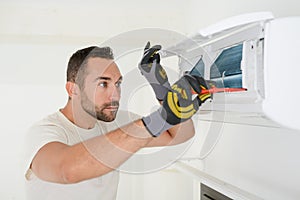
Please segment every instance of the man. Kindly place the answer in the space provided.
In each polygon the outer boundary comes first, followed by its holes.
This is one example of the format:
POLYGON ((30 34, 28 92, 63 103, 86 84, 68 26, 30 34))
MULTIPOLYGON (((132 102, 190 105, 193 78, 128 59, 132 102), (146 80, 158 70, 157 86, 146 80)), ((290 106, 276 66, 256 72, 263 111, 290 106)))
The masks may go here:
POLYGON ((66 106, 32 126, 28 132, 26 140, 26 184, 27 198, 31 200, 49 199, 62 200, 74 199, 97 200, 103 199, 107 200, 115 199, 118 185, 118 172, 115 170, 133 154, 144 147, 172 145, 186 141, 194 136, 194 127, 190 118, 198 109, 202 102, 199 97, 192 99, 191 90, 201 92, 201 80, 196 77, 189 76, 181 78, 170 88, 167 77, 159 62, 158 47, 149 48, 151 44, 147 44, 142 60, 138 66, 148 80, 155 80, 150 82, 159 100, 163 101, 160 109, 143 118, 128 112, 118 112, 121 89, 122 76, 116 64, 113 60, 113 55, 111 49, 107 47, 90 47, 79 50, 71 56, 68 64, 66 90, 69 96, 66 106))

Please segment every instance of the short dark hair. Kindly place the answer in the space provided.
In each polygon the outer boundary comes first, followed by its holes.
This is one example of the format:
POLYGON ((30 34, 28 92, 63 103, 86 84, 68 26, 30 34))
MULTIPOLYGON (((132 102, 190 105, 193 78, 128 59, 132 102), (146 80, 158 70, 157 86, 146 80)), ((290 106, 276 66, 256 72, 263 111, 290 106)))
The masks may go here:
POLYGON ((68 63, 67 72, 67 81, 72 81, 70 82, 78 83, 80 87, 82 86, 83 88, 84 84, 84 77, 86 65, 88 58, 92 58, 97 57, 109 59, 113 60, 114 58, 112 49, 109 47, 105 47, 89 46, 91 47, 84 48, 77 51, 71 56, 68 63))

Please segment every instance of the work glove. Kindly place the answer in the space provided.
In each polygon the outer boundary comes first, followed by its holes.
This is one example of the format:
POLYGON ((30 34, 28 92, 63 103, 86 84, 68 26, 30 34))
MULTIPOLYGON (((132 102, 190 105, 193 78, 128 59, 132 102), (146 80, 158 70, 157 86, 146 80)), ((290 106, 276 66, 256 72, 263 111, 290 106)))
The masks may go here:
MULTIPOLYGON (((205 78, 201 78, 197 80, 200 82, 201 91, 207 91, 212 88, 216 87, 216 83, 213 81, 203 79, 205 78)), ((198 97, 201 102, 201 104, 202 104, 207 101, 205 100, 212 99, 213 99, 213 94, 208 92, 204 93, 202 93, 198 94, 198 97)))
POLYGON ((166 72, 163 68, 160 63, 160 56, 158 52, 161 48, 161 46, 159 45, 152 46, 150 49, 150 42, 148 42, 145 47, 144 49, 144 53, 140 63, 139 63, 138 67, 142 74, 147 80, 149 82, 155 93, 156 97, 159 101, 163 100, 166 94, 171 87, 170 86, 166 72))
POLYGON ((157 137, 163 132, 169 129, 173 126, 189 119, 197 112, 202 103, 208 99, 210 95, 203 96, 201 100, 201 95, 192 95, 194 94, 200 94, 203 89, 208 89, 204 79, 202 77, 194 76, 189 74, 185 74, 185 75, 172 85, 171 89, 169 89, 164 99, 161 107, 156 111, 152 113, 148 116, 142 118, 143 123, 149 132, 153 137, 157 137), (197 96, 194 98, 192 97, 197 96))

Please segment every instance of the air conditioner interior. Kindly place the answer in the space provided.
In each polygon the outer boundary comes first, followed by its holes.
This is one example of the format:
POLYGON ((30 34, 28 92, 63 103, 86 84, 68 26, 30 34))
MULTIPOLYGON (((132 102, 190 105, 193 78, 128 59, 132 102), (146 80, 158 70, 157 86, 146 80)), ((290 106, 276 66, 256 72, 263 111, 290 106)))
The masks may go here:
POLYGON ((262 112, 262 102, 265 96, 264 85, 264 68, 263 64, 264 50, 264 38, 259 36, 259 37, 235 43, 230 43, 212 51, 210 46, 199 46, 190 50, 189 49, 182 53, 179 60, 179 64, 181 75, 188 72, 188 73, 201 76, 208 80, 212 81, 217 88, 225 88, 242 89, 232 92, 223 92, 213 94, 213 100, 202 105, 200 112, 199 118, 203 120, 244 124, 263 126, 279 127, 279 125, 269 120, 262 112))

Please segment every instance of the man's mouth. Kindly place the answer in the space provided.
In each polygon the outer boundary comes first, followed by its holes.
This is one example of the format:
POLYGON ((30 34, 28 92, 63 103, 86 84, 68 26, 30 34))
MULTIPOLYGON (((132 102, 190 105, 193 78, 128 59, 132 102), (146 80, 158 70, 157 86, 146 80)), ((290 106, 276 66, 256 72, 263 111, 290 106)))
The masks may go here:
POLYGON ((104 108, 106 109, 104 110, 114 111, 118 110, 119 107, 117 106, 108 106, 104 108))
POLYGON ((106 103, 108 104, 104 105, 104 109, 102 110, 107 110, 113 112, 117 111, 119 107, 119 102, 114 101, 110 103, 106 103))

